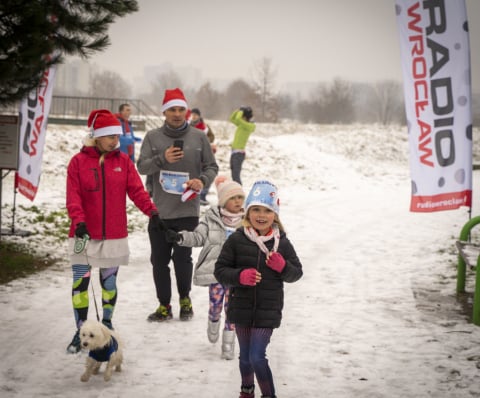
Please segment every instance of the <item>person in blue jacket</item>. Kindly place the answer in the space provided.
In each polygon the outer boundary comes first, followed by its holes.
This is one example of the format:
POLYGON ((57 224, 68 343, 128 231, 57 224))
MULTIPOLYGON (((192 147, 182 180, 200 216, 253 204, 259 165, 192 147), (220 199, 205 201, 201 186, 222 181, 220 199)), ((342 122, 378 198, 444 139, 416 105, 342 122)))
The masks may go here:
POLYGON ((131 111, 131 107, 129 103, 124 103, 119 106, 119 112, 115 115, 120 122, 122 127, 123 133, 120 137, 120 150, 128 155, 133 162, 135 162, 135 142, 141 142, 141 138, 135 136, 134 133, 133 126, 130 120, 131 111))

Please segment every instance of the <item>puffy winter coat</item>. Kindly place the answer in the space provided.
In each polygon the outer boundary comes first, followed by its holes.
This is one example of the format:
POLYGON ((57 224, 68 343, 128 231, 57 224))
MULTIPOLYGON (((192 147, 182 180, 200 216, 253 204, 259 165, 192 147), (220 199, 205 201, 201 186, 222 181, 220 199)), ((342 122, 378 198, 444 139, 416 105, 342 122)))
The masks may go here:
POLYGON ((117 149, 105 154, 103 165, 99 164, 100 152, 93 146, 84 146, 79 153, 72 157, 67 170, 67 181, 66 204, 71 223, 69 237, 73 237, 76 225, 80 222, 85 222, 91 238, 96 240, 125 238, 128 234, 127 229, 126 197, 127 195, 142 212, 149 216, 157 210, 144 188, 143 184, 134 164, 126 154, 117 149))
POLYGON ((207 286, 213 283, 218 283, 214 275, 215 263, 220 253, 222 246, 226 239, 227 232, 221 218, 220 212, 218 207, 211 207, 206 211, 204 216, 200 221, 194 231, 181 231, 183 239, 179 245, 189 247, 203 247, 200 253, 194 270, 193 281, 195 285, 202 286, 207 286))
MULTIPOLYGON (((280 274, 266 265, 266 256, 259 248, 257 244, 249 239, 240 228, 229 237, 224 244, 215 266, 214 275, 219 282, 230 287, 230 298, 227 316, 229 321, 238 325, 265 328, 276 328, 280 326, 284 301, 283 282, 296 282, 303 275, 302 266, 291 243, 282 231, 278 251, 286 259, 286 266, 280 274), (244 286, 239 283, 239 276, 241 271, 248 268, 255 268, 262 274, 262 281, 255 286, 244 286)), ((264 243, 270 251, 273 246, 273 239, 264 243)))

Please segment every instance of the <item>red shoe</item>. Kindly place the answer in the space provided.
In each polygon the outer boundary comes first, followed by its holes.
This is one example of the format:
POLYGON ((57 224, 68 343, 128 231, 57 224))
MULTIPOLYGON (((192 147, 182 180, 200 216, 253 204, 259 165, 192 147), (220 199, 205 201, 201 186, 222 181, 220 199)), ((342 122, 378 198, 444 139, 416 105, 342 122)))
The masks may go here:
POLYGON ((255 398, 254 390, 254 386, 247 387, 243 387, 242 385, 239 398, 255 398))

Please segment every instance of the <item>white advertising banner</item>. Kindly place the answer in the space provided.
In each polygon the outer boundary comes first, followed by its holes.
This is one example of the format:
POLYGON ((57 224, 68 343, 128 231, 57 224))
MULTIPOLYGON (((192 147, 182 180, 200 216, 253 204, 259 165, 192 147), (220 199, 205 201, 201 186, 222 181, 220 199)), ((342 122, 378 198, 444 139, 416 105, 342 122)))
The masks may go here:
POLYGON ((38 88, 30 93, 20 106, 20 131, 19 154, 19 165, 15 180, 15 185, 19 192, 29 199, 33 201, 37 192, 40 180, 43 151, 45 140, 47 122, 52 98, 56 67, 52 65, 44 74, 41 82, 38 88))
POLYGON ((472 116, 469 36, 465 0, 396 0, 396 14, 399 33, 406 114, 408 126, 412 191, 410 212, 430 212, 455 209, 464 206, 471 207, 472 191, 472 116))

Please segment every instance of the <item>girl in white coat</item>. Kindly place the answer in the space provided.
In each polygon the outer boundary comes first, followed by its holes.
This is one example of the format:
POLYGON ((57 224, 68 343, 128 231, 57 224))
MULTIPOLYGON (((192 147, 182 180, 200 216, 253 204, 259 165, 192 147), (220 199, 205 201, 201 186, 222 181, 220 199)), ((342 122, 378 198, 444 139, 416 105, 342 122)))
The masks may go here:
MULTIPOLYGON (((220 321, 222 309, 227 312, 229 292, 228 286, 224 286, 217 281, 214 276, 214 271, 216 260, 227 237, 240 226, 244 215, 243 207, 245 195, 241 185, 222 176, 218 176, 215 181, 218 197, 218 206, 212 206, 207 210, 194 231, 181 231, 177 234, 169 230, 170 239, 182 246, 193 247, 203 247, 200 253, 194 270, 193 281, 196 286, 208 286, 209 292, 209 302, 207 336, 210 342, 215 343, 219 340, 220 321)), ((225 321, 222 336, 222 358, 230 360, 234 358, 234 350, 235 334, 234 325, 228 322, 225 315, 225 321)))

